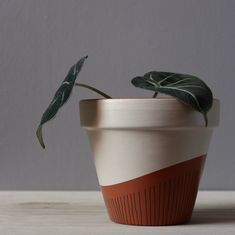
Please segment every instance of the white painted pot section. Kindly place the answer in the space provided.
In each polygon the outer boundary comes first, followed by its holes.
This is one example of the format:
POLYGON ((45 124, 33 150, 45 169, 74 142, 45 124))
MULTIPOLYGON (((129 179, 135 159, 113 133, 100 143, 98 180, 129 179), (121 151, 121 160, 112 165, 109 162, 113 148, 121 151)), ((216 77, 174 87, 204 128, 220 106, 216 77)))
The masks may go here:
POLYGON ((94 157, 95 164, 100 185, 107 186, 125 182, 191 159, 207 154, 208 148, 212 133, 214 127, 218 126, 219 120, 219 101, 214 99, 213 106, 208 115, 208 126, 206 129, 203 115, 173 98, 156 98, 152 99, 140 98, 138 99, 110 99, 84 100, 80 101, 80 118, 81 124, 87 131, 90 141, 94 157))

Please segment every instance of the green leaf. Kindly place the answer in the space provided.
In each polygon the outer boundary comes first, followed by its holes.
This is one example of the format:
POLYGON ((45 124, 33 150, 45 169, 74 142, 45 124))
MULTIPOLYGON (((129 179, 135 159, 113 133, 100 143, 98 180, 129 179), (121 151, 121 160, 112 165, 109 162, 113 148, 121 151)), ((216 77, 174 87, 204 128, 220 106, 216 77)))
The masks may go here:
POLYGON ((163 93, 172 96, 176 98, 180 101, 190 106, 198 112, 202 113, 205 121, 206 127, 208 123, 207 117, 207 113, 212 106, 213 100, 213 96, 212 92, 208 86, 202 80, 195 76, 191 75, 175 73, 165 72, 159 72, 153 71, 147 73, 143 76, 139 76, 132 79, 132 84, 137 87, 145 89, 155 91, 155 97, 157 93, 163 93))
POLYGON ((88 56, 84 56, 86 57, 81 58, 78 62, 71 67, 67 75, 63 81, 61 85, 56 92, 51 102, 46 110, 43 114, 40 123, 36 132, 37 137, 42 147, 45 148, 45 146, 42 135, 42 125, 49 121, 55 117, 58 111, 66 102, 69 98, 71 94, 73 88, 78 74, 80 72, 85 60, 89 57, 88 56))

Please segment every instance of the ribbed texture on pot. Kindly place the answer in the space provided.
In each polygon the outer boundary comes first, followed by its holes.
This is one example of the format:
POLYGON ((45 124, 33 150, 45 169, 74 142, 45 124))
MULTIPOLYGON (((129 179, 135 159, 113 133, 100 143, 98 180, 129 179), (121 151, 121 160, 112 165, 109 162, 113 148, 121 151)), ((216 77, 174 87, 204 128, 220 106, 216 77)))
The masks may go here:
POLYGON ((201 173, 203 168, 206 156, 204 155, 155 172, 129 181, 114 185, 101 187, 107 209, 111 220, 118 223, 137 225, 166 225, 181 224, 190 220, 196 199, 201 173))

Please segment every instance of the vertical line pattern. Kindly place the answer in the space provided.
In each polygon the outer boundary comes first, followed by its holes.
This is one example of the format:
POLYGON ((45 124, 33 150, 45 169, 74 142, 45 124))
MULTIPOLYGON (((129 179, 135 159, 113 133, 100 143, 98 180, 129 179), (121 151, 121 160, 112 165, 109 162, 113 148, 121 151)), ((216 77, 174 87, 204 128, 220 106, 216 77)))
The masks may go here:
POLYGON ((133 197, 134 197, 133 203, 135 211, 136 218, 137 224, 140 224, 138 216, 138 213, 136 205, 136 200, 135 195, 137 194, 133 193, 133 197))
POLYGON ((176 221, 178 216, 179 205, 180 199, 180 192, 181 194, 180 190, 181 192, 180 185, 180 177, 177 177, 176 180, 176 184, 177 190, 175 201, 176 199, 176 203, 175 206, 176 204, 175 213, 174 221, 176 221))
POLYGON ((118 199, 119 209, 120 207, 121 216, 120 221, 122 221, 122 223, 126 223, 126 221, 124 217, 123 209, 122 204, 120 196, 118 199))
POLYGON ((149 216, 150 214, 149 218, 150 216, 149 220, 151 221, 149 223, 151 226, 152 222, 152 208, 153 210, 151 203, 152 205, 151 201, 152 203, 151 194, 151 186, 149 189, 149 216))
POLYGON ((131 187, 131 192, 125 191, 122 195, 110 196, 106 197, 104 193, 104 200, 112 220, 119 223, 141 225, 161 225, 180 224, 185 222, 190 219, 195 202, 201 173, 201 167, 194 169, 189 169, 182 171, 175 176, 163 178, 160 182, 159 180, 150 185, 143 184, 143 187, 136 187, 136 192, 134 187, 131 187))
POLYGON ((170 199, 171 203, 169 213, 170 213, 169 218, 169 224, 173 224, 174 215, 173 213, 175 205, 175 196, 174 198, 175 192, 175 185, 173 181, 173 184, 171 179, 170 181, 170 199))
POLYGON ((117 206, 117 202, 115 197, 114 199, 113 199, 116 211, 116 216, 117 214, 116 219, 116 220, 120 221, 120 216, 119 207, 117 206))
POLYGON ((131 197, 129 197, 130 199, 131 211, 134 223, 135 224, 136 224, 134 212, 134 207, 132 201, 132 194, 128 195, 131 197))
MULTIPOLYGON (((128 219, 130 222, 130 224, 133 224, 134 222, 132 219, 132 218, 131 214, 132 216, 130 209, 131 211, 131 208, 129 202, 129 195, 126 195, 126 200, 127 198, 126 202, 127 214, 128 219)), ((124 197, 124 203, 125 201, 125 195, 124 197)))
POLYGON ((117 216, 118 217, 115 205, 115 201, 113 200, 111 200, 112 205, 113 209, 114 215, 115 220, 117 220, 117 216))
POLYGON ((158 208, 157 213, 157 224, 160 224, 160 218, 161 204, 161 186, 159 183, 158 188, 158 206, 157 210, 158 208))
POLYGON ((137 224, 136 220, 135 219, 134 208, 134 204, 132 202, 132 194, 129 195, 130 202, 131 212, 134 225, 135 224, 137 224))
POLYGON ((142 225, 143 224, 142 219, 142 215, 141 202, 141 194, 142 193, 138 192, 139 205, 140 215, 140 224, 142 225))
POLYGON ((161 187, 162 185, 160 182, 159 187, 159 207, 158 212, 157 212, 159 216, 158 217, 158 224, 161 225, 161 223, 162 217, 161 219, 162 215, 162 200, 163 202, 162 198, 162 194, 161 196, 162 192, 162 191, 161 187))
POLYGON ((166 195, 168 195, 165 201, 165 212, 166 218, 164 219, 165 223, 170 223, 168 222, 169 218, 169 213, 170 215, 169 211, 169 208, 170 204, 169 206, 170 200, 170 193, 169 184, 170 180, 168 181, 166 181, 166 195))
POLYGON ((170 224, 171 216, 172 199, 171 186, 171 178, 168 182, 168 196, 169 194, 168 199, 167 206, 168 204, 167 209, 167 213, 168 217, 166 223, 169 224, 170 224))
POLYGON ((127 208, 125 200, 125 195, 121 197, 121 201, 123 210, 123 215, 126 222, 126 223, 130 224, 131 222, 130 220, 129 222, 129 217, 127 215, 127 208))
MULTIPOLYGON (((186 187, 184 187, 188 184, 187 183, 186 173, 184 173, 182 177, 183 177, 183 182, 182 197, 182 205, 185 204, 186 199, 185 190, 186 192, 186 187)), ((183 217, 184 216, 184 212, 183 205, 181 211, 180 216, 183 217)))
POLYGON ((156 209, 157 211, 156 204, 156 187, 153 187, 153 194, 154 192, 153 198, 153 202, 154 212, 153 216, 154 220, 153 218, 153 224, 156 224, 156 209))
POLYGON ((148 214, 147 201, 146 189, 144 189, 144 196, 145 210, 145 217, 146 215, 145 220, 146 220, 145 224, 148 225, 148 214))

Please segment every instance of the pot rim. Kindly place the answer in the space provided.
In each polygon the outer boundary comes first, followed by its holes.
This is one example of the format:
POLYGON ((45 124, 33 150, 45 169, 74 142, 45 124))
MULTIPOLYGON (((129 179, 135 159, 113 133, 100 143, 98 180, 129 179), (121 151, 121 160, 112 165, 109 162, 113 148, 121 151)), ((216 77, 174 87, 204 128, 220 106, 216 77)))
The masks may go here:
MULTIPOLYGON (((81 99, 80 102, 87 101, 112 101, 116 100, 121 101, 121 100, 125 101, 142 100, 152 100, 159 101, 166 100, 171 101, 176 100, 174 101, 180 102, 177 98, 171 97, 165 96, 167 97, 161 96, 155 98, 151 97, 131 97, 115 98, 93 98, 85 99, 81 99)), ((213 98, 213 101, 215 101, 219 102, 219 99, 217 98, 213 98)))
MULTIPOLYGON (((80 110, 80 121, 82 126, 88 129, 107 128, 115 129, 118 128, 155 128, 182 128, 205 127, 205 123, 202 114, 196 111, 188 105, 186 105, 173 97, 159 97, 157 98, 115 98, 108 99, 104 98, 98 99, 84 99, 79 102, 80 110)), ((216 127, 219 123, 219 111, 220 103, 218 99, 213 99, 213 105, 208 114, 208 127, 216 127)))

